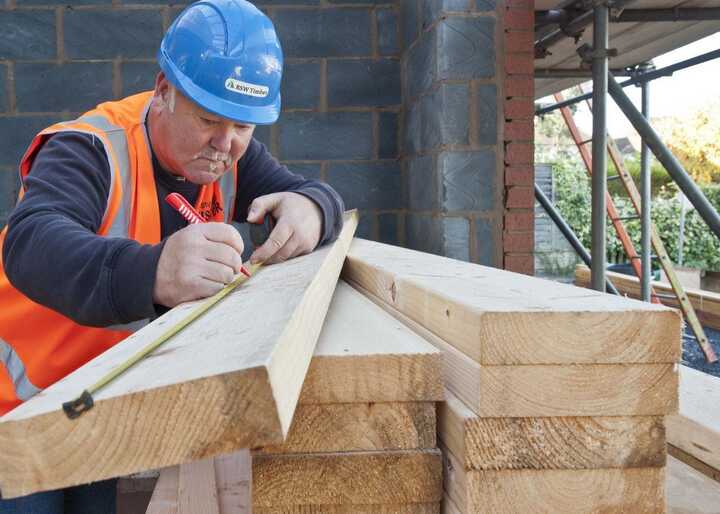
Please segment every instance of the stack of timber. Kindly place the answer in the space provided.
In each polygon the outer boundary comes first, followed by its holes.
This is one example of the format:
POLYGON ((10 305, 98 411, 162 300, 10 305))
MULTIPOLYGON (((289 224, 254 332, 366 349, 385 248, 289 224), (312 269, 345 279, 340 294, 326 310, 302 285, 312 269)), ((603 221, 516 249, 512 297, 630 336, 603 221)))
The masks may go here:
MULTIPOLYGON (((693 306, 702 325, 720 330, 720 293, 692 288, 684 288, 687 296, 693 306)), ((638 277, 612 272, 607 272, 607 277, 615 286, 621 294, 637 299, 641 299, 641 286, 638 277)), ((680 309, 679 302, 675 296, 672 287, 666 283, 658 281, 652 281, 651 286, 658 295, 660 300, 664 305, 680 309)), ((591 273, 589 267, 582 265, 577 265, 575 272, 575 282, 577 286, 589 288, 591 273)))
POLYGON ((209 458, 247 448, 282 442, 288 433, 298 399, 337 281, 340 270, 357 225, 357 214, 347 212, 344 227, 336 242, 317 251, 279 265, 263 267, 254 276, 152 353, 94 394, 94 407, 76 419, 69 419, 60 407, 142 350, 194 310, 200 302, 183 303, 0 418, 0 495, 9 498, 209 458))
POLYGON ((196 462, 162 471, 147 514, 215 513, 222 514, 252 512, 259 514, 439 514, 442 494, 442 458, 436 442, 436 401, 443 400, 442 359, 439 351, 341 280, 337 287, 306 378, 287 439, 282 443, 253 449, 251 458, 242 453, 219 458, 201 463, 196 462), (203 475, 195 489, 184 486, 182 477, 194 471, 203 475), (203 498, 206 503, 202 508, 190 504, 190 498, 203 498), (207 482, 215 479, 213 494, 209 494, 207 482), (223 498, 236 498, 231 507, 223 498), (228 475, 228 462, 235 470, 228 475))
POLYGON ((680 356, 681 316, 672 309, 381 244, 354 239, 341 276, 443 351, 448 398, 438 413, 439 440, 446 461, 443 508, 446 513, 608 512, 657 513, 665 511, 664 474, 666 456, 664 416, 678 412, 678 361, 680 356))

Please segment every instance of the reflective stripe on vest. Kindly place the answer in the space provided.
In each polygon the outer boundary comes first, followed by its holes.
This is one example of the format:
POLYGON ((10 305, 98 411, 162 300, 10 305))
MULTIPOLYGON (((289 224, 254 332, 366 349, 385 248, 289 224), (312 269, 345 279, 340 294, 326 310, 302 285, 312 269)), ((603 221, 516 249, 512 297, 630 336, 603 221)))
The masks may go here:
POLYGON ((4 365, 14 385, 15 393, 20 400, 25 401, 41 391, 40 389, 31 383, 26 373, 26 368, 19 356, 11 346, 0 338, 0 363, 4 365))
MULTIPOLYGON (((131 187, 132 181, 132 172, 129 160, 129 146, 125 130, 121 127, 111 124, 105 117, 98 115, 88 115, 66 123, 70 124, 80 122, 90 125, 105 133, 113 148, 117 162, 118 170, 121 176, 122 192, 122 206, 118 211, 107 233, 107 237, 129 237, 129 226, 132 201, 131 187)), ((109 163, 112 163, 108 149, 104 149, 109 163)), ((112 190, 114 183, 111 177, 111 187, 109 199, 112 195, 112 190)))
POLYGON ((237 178, 236 173, 228 172, 223 175, 220 179, 219 184, 223 199, 223 215, 226 223, 229 223, 232 219, 235 204, 235 200, 237 189, 237 178))

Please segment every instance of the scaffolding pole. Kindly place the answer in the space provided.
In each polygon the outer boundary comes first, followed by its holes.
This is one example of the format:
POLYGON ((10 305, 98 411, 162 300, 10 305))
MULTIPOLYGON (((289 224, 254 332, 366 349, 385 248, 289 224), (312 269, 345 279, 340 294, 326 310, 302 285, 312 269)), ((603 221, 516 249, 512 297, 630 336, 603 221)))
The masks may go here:
POLYGON ((636 108, 612 75, 609 75, 608 85, 610 94, 651 150, 655 156, 661 163, 716 236, 720 239, 720 217, 703 193, 688 174, 680 163, 664 144, 659 136, 642 114, 636 108))
MULTIPOLYGON (((638 85, 642 82, 647 82, 671 75, 676 72, 720 57, 720 48, 700 55, 668 66, 660 69, 643 73, 637 73, 630 79, 621 83, 620 86, 625 87, 632 85, 638 85)), ((541 115, 546 114, 555 110, 575 104, 593 97, 591 92, 548 106, 540 108, 536 110, 535 115, 541 115)), ((545 78, 545 76, 556 78, 552 76, 556 71, 560 78, 567 70, 536 70, 535 78, 545 78)), ((612 73, 617 76, 615 72, 612 73)))
MULTIPOLYGON (((642 138, 641 151, 641 295, 643 301, 649 302, 651 294, 650 280, 651 274, 651 238, 650 234, 651 222, 651 187, 650 158, 649 149, 644 138, 642 138)), ((642 97, 641 101, 642 113, 645 119, 649 119, 649 107, 650 103, 649 94, 649 82, 645 81, 640 84, 642 97)))
MULTIPOLYGON (((538 202, 543 208, 584 263, 591 269, 592 258, 574 232, 537 184, 534 184, 535 197, 538 202)), ((621 295, 609 279, 606 279, 606 292, 617 295, 621 295)))
POLYGON ((592 262, 591 273, 591 288, 604 292, 606 285, 606 207, 607 155, 607 99, 609 74, 608 69, 608 55, 609 37, 608 33, 609 17, 609 7, 604 4, 599 4, 594 7, 592 67, 593 75, 593 104, 594 110, 593 123, 592 160, 593 164, 592 177, 592 209, 591 213, 592 229, 591 258, 592 262))

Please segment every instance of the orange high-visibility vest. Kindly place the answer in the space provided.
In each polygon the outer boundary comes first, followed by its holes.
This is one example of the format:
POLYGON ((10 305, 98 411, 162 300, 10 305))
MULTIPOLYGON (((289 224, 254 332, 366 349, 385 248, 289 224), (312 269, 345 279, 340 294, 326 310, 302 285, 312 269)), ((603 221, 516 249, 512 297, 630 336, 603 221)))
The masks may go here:
MULTIPOLYGON (((82 326, 59 313, 34 302, 11 285, 7 278, 1 258, 7 227, 0 234, 0 361, 0 416, 116 344, 150 320, 142 320, 126 325, 101 328, 82 326)), ((152 156, 145 121, 153 92, 145 92, 114 102, 104 103, 75 120, 56 124, 42 131, 33 139, 20 164, 21 179, 26 177, 39 150, 51 135, 63 131, 81 132, 96 135, 103 143, 112 176, 105 214, 97 234, 101 236, 130 238, 144 244, 160 243, 160 215, 152 162, 152 156)), ((208 215, 208 220, 229 222, 232 218, 237 186, 237 170, 233 170, 211 185, 202 186, 196 204, 197 210, 208 215)), ((20 190, 19 202, 24 195, 20 190)))

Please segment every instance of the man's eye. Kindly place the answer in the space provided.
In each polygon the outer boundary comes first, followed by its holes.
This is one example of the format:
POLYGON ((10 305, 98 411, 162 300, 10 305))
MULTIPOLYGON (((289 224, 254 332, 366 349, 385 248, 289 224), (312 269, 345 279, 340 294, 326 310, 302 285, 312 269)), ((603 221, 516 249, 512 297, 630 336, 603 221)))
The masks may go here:
POLYGON ((215 120, 210 119, 206 118, 201 118, 201 120, 204 124, 209 125, 213 125, 217 123, 217 121, 215 120))

